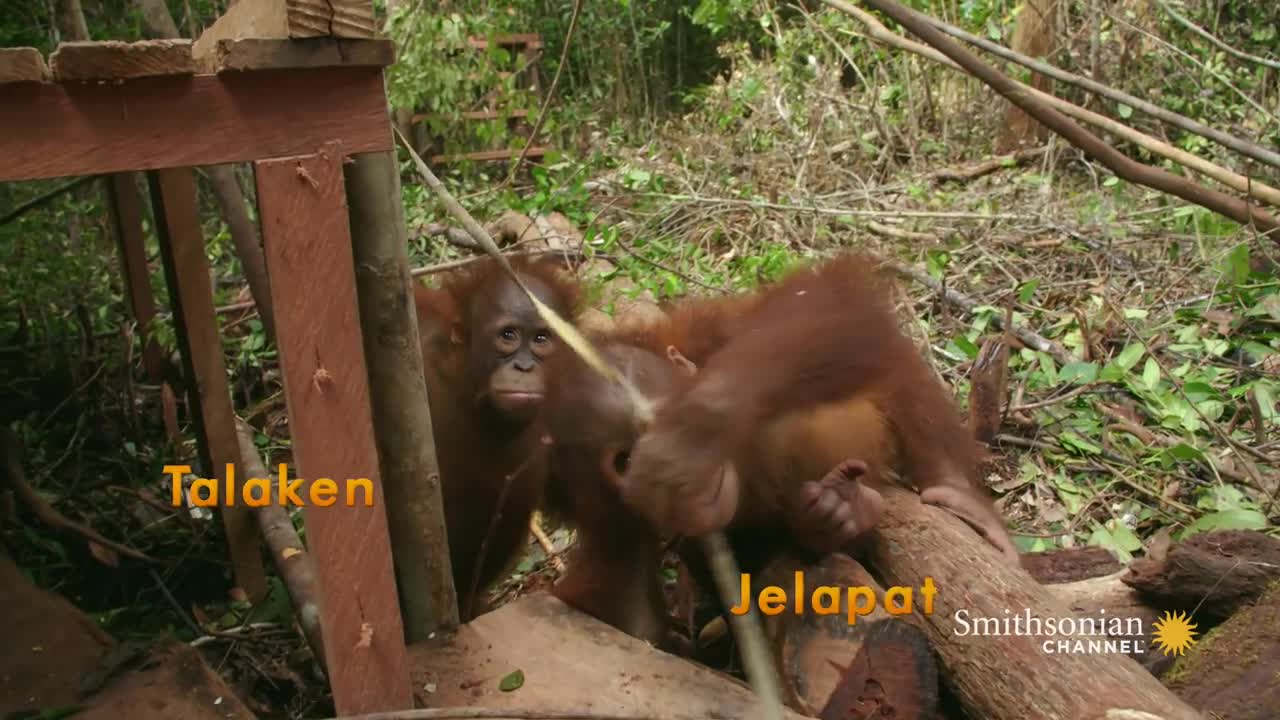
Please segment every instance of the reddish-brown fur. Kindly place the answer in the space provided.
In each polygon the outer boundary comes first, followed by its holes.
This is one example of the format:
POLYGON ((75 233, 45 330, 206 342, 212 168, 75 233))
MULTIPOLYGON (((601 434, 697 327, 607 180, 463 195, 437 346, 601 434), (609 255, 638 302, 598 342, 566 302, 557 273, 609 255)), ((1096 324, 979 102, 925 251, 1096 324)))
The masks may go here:
MULTIPOLYGON (((897 325, 886 284, 867 259, 847 255, 792 275, 750 296, 686 302, 671 309, 663 321, 619 325, 596 340, 634 382, 637 377, 619 361, 647 354, 650 368, 664 364, 669 377, 640 383, 642 391, 663 401, 651 428, 635 426, 624 396, 575 360, 561 356, 552 367, 547 410, 555 441, 552 497, 579 528, 579 548, 557 593, 566 601, 622 629, 644 627, 651 640, 661 606, 624 601, 615 590, 655 576, 657 556, 623 549, 656 547, 662 534, 695 535, 724 528, 745 571, 759 566, 786 543, 821 552, 839 549, 874 526, 881 496, 874 490, 903 473, 925 492, 925 499, 945 506, 979 527, 1006 554, 1013 549, 994 506, 978 482, 979 447, 961 423, 949 395, 897 325), (701 369, 687 382, 665 355, 672 346, 701 369), (829 502, 822 512, 815 510, 820 497, 829 502), (827 524, 808 538, 803 530, 827 524)), ((706 579, 697 552, 684 554, 696 576, 706 579)), ((653 597, 651 589, 629 597, 653 597)))
MULTIPOLYGON (((532 333, 549 333, 528 301, 495 262, 486 258, 443 279, 440 289, 418 287, 415 293, 426 375, 454 580, 464 622, 482 610, 484 593, 517 558, 528 538, 530 516, 542 500, 548 471, 548 453, 537 388, 546 371, 542 361, 559 340, 548 335, 533 351, 522 344, 504 356, 503 340, 488 338, 494 327, 512 327, 522 342, 532 333), (498 377, 515 378, 524 394, 514 401, 494 394, 498 377), (524 364, 519 371, 512 369, 518 356, 524 364), (485 544, 483 567, 478 565, 485 544)), ((511 263, 538 298, 564 317, 575 317, 580 301, 579 285, 562 275, 550 261, 537 262, 517 258, 511 263)))
MULTIPOLYGON (((662 542, 647 521, 623 504, 613 477, 617 453, 631 447, 639 433, 622 390, 566 351, 549 364, 550 381, 546 406, 548 427, 553 439, 550 482, 547 495, 548 510, 577 527, 577 538, 568 560, 568 570, 551 592, 564 602, 632 635, 668 649, 678 649, 678 638, 667 631, 667 612, 658 573, 662 557, 662 542)), ((648 396, 669 395, 680 381, 669 362, 651 349, 621 342, 605 334, 592 338, 608 361, 648 396)))
POLYGON ((843 461, 853 458, 866 462, 865 483, 874 488, 902 472, 927 499, 942 504, 974 524, 1007 554, 1016 555, 991 501, 978 480, 979 447, 962 423, 949 395, 898 325, 885 280, 868 258, 845 255, 793 273, 724 314, 723 344, 708 354, 702 365, 695 380, 661 407, 653 424, 635 446, 622 487, 625 500, 664 533, 694 535, 728 527, 775 523, 793 499, 787 495, 802 484, 817 482, 843 461), (737 469, 741 483, 721 471, 727 467, 737 469))

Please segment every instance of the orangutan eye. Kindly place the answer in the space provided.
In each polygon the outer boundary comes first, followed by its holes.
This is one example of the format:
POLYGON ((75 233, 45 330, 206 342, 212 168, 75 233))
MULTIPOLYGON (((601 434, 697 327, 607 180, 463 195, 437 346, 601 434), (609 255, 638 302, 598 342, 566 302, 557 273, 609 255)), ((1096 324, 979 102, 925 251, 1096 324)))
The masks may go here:
POLYGON ((512 342, 517 341, 517 334, 514 328, 508 327, 501 330, 500 337, 504 340, 512 342))
POLYGON ((626 472, 629 466, 630 457, 629 452, 623 451, 614 455, 614 469, 618 475, 625 475, 626 472))

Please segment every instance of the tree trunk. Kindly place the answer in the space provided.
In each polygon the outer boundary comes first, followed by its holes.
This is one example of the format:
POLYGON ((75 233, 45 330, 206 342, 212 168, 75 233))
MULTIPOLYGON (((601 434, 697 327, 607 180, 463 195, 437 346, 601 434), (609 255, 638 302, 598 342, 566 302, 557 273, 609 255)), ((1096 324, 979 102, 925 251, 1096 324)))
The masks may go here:
POLYGON ((1209 621, 1226 619, 1242 607, 1256 600, 1270 583, 1280 579, 1280 540, 1256 531, 1217 531, 1197 535, 1133 562, 1123 581, 1148 598, 1165 606, 1195 612, 1196 617, 1209 621))
POLYGON ((176 38, 180 36, 176 23, 163 0, 138 0, 144 26, 148 34, 161 39, 176 38))
POLYGON ((781 555, 768 565, 753 584, 753 592, 774 585, 788 592, 786 609, 779 614, 763 616, 764 627, 773 648, 789 707, 809 717, 859 719, 890 716, 899 720, 936 720, 939 698, 937 663, 927 639, 918 627, 891 616, 879 605, 851 625, 847 622, 848 600, 839 600, 839 614, 816 614, 810 604, 810 595, 817 587, 870 587, 878 598, 885 593, 860 564, 843 554, 831 554, 811 565, 790 554, 781 555), (792 590, 797 572, 803 579, 805 608, 795 613, 792 590))
POLYGON ((407 254, 407 244, 397 161, 393 152, 355 155, 345 169, 361 326, 369 378, 370 395, 391 544, 407 642, 419 642, 439 630, 458 625, 457 591, 454 586, 444 519, 439 470, 407 254))
MULTIPOLYGON (((205 167, 215 199, 227 224, 260 318, 266 338, 274 344, 274 317, 265 260, 257 227, 250 217, 244 193, 236 178, 234 165, 220 165, 205 167)), ((146 33, 153 38, 168 39, 180 37, 177 26, 164 0, 138 0, 146 33)), ((79 0, 68 0, 77 4, 79 0)))
POLYGON ((938 508, 922 504, 916 494, 887 487, 883 517, 869 544, 869 568, 887 585, 917 589, 913 619, 925 631, 937 653, 950 688, 971 716, 991 720, 1018 720, 1050 716, 1088 720, 1144 714, 1150 720, 1204 720, 1202 716, 1171 693, 1130 658, 1111 653, 1069 654, 1056 650, 1058 641, 1088 641, 1087 635, 1050 635, 1045 619, 1075 618, 1072 608, 1022 570, 1002 560, 995 549, 958 518, 938 508), (1013 615, 1022 618, 1022 633, 992 633, 978 622, 986 618, 1001 626, 1013 615), (932 613, 922 613, 927 578, 932 582, 932 613))
MULTIPOLYGON (((1056 0, 1025 0, 1019 12, 1012 41, 1012 49, 1030 57, 1043 58, 1051 52, 1055 35, 1056 0)), ((1042 144, 1050 132, 1014 104, 1008 104, 1003 131, 997 140, 995 152, 1004 153, 1023 147, 1042 144)), ((1030 84, 1037 89, 1047 93, 1052 93, 1052 80, 1038 73, 1033 73, 1030 84)))
POLYGON ((90 36, 80 0, 64 0, 58 21, 59 29, 63 41, 90 41, 90 36))

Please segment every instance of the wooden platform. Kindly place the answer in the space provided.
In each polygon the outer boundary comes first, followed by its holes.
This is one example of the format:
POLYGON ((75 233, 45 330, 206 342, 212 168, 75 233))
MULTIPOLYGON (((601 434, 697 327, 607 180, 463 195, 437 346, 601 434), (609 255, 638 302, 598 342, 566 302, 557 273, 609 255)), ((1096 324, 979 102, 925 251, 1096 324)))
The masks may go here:
MULTIPOLYGON (((570 712, 697 720, 756 717, 759 706, 751 690, 739 681, 683 659, 662 652, 564 604, 544 591, 520 598, 461 627, 452 637, 409 647, 413 686, 421 701, 430 707, 475 706, 497 709, 520 709, 545 713, 570 712), (525 675, 522 687, 506 693, 499 688, 502 679, 518 669, 525 675)), ((805 717, 788 711, 788 720, 805 717)))
POLYGON ((62 43, 51 57, 48 70, 34 49, 12 49, 0 55, 0 135, 15 140, 4 145, 5 161, 0 167, 0 182, 92 174, 220 164, 314 152, 330 140, 341 139, 346 155, 393 150, 381 69, 394 60, 394 49, 387 39, 317 38, 300 40, 264 39, 220 40, 209 45, 208 57, 195 57, 191 41, 166 41, 62 43))

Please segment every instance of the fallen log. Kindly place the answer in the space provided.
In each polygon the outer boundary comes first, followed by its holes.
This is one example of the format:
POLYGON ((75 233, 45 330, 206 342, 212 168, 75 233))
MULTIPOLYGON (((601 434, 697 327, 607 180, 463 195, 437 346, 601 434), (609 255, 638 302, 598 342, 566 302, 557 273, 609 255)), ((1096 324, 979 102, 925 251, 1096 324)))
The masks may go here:
MULTIPOLYGON (((539 591, 523 596, 446 633, 408 647, 413 686, 422 705, 437 708, 478 707, 492 709, 490 717, 558 718, 592 716, 697 720, 759 717, 760 700, 744 682, 659 650, 559 601, 548 593, 539 591)), ((804 720, 804 716, 787 709, 783 720, 804 720)))
POLYGON ((881 604, 849 624, 846 587, 867 587, 879 598, 885 592, 861 565, 844 554, 830 554, 814 565, 785 552, 764 568, 754 589, 776 586, 788 592, 787 607, 777 615, 763 615, 764 630, 772 645, 788 706, 810 717, 862 720, 888 716, 903 720, 935 720, 938 710, 938 681, 935 657, 922 630, 888 614, 881 604), (796 612, 793 592, 798 576, 803 579, 806 608, 813 592, 820 587, 834 587, 839 591, 837 613, 796 612))
POLYGON ((1155 650, 1153 645, 1154 623, 1167 608, 1152 605, 1134 590, 1123 582, 1125 570, 1113 574, 1048 586, 1053 595, 1065 604, 1080 618, 1108 617, 1139 620, 1141 624, 1141 635, 1113 635, 1117 638, 1127 638, 1137 640, 1127 647, 1127 653, 1155 677, 1161 677, 1173 664, 1174 658, 1155 650))
POLYGON ((945 681, 969 715, 987 720, 1017 720, 1052 716, 1082 720, 1140 716, 1152 720, 1203 720, 1203 716, 1167 690, 1135 661, 1098 641, 1098 652, 1080 653, 1098 640, 1095 634, 1067 633, 1068 619, 1072 630, 1080 629, 1071 607, 1019 567, 1010 566, 966 524, 940 508, 922 504, 916 494, 887 487, 883 517, 869 543, 868 566, 886 585, 921 589, 912 619, 924 630, 939 657, 945 681), (931 613, 925 612, 924 600, 927 587, 933 587, 931 613))
POLYGON ((1256 604, 1242 609, 1225 622, 1204 636, 1203 640, 1192 647, 1187 655, 1177 660, 1166 680, 1166 685, 1182 699, 1219 720, 1273 720, 1280 711, 1280 581, 1273 582, 1256 604))
POLYGON ((1085 547, 1068 548, 1032 553, 1024 553, 1021 557, 1022 566, 1037 582, 1048 585, 1076 582, 1113 574, 1122 571, 1124 567, 1111 551, 1097 546, 1083 546, 1085 547))
POLYGON ((61 595, 36 587, 0 547, 0 606, 5 609, 0 618, 0 717, 64 717, 68 708, 79 707, 75 717, 96 720, 120 720, 169 717, 196 720, 253 720, 254 716, 223 679, 207 665, 198 650, 166 636, 149 648, 131 643, 118 643, 95 622, 61 595))
POLYGON ((1239 609, 1257 599, 1271 583, 1280 578, 1280 540, 1255 531, 1232 531, 1201 533, 1133 562, 1123 581, 1154 604, 1194 612, 1197 619, 1219 621, 1230 617, 1239 609))

